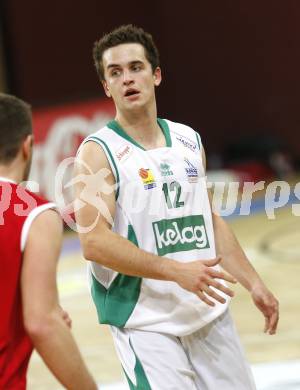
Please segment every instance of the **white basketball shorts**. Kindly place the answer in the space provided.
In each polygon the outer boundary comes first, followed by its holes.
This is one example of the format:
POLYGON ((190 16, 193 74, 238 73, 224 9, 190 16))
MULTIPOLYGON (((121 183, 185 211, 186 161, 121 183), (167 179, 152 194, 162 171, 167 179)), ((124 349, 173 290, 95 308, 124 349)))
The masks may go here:
POLYGON ((111 327, 116 350, 129 384, 130 390, 252 390, 256 389, 250 368, 247 363, 234 325, 228 310, 209 324, 192 334, 181 337, 177 337, 166 334, 130 329, 111 327))

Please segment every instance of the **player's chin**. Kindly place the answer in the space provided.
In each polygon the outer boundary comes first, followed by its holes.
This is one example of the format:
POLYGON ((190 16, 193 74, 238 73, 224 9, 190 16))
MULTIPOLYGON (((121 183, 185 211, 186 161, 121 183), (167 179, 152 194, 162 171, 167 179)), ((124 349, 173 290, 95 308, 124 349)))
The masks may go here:
POLYGON ((145 106, 147 104, 141 100, 133 100, 135 101, 130 101, 126 103, 126 108, 131 109, 139 109, 145 106))
POLYGON ((135 96, 133 99, 129 99, 128 103, 129 102, 131 104, 139 105, 143 105, 145 103, 144 100, 141 95, 139 95, 135 96))

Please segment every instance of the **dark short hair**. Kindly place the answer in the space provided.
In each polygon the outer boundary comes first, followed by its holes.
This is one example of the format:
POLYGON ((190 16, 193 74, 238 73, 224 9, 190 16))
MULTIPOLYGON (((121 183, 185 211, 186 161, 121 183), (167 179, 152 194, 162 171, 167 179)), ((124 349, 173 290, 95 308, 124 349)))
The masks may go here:
POLYGON ((100 39, 94 43, 93 52, 93 57, 95 66, 100 79, 102 81, 104 80, 103 57, 104 51, 110 48, 121 44, 130 43, 136 43, 140 44, 144 47, 146 59, 150 62, 153 73, 159 65, 159 55, 158 50, 153 40, 152 36, 141 28, 130 24, 128 25, 123 25, 106 34, 100 39))
POLYGON ((31 107, 24 101, 14 96, 2 93, 0 93, 0 163, 8 163, 15 158, 22 142, 28 135, 32 134, 32 124, 31 107))

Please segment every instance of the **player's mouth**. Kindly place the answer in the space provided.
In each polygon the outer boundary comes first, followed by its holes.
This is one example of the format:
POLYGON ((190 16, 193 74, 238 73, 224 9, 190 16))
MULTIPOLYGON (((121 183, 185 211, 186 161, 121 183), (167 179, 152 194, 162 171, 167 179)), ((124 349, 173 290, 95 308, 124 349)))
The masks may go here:
POLYGON ((128 88, 130 89, 127 89, 124 95, 127 98, 131 100, 132 100, 138 97, 140 93, 138 90, 132 88, 128 88))

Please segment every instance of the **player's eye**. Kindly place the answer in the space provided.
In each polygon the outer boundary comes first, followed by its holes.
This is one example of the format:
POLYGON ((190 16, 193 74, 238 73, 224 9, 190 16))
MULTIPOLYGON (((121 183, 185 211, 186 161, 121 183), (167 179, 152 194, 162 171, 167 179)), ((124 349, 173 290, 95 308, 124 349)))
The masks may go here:
POLYGON ((113 69, 111 72, 111 76, 114 77, 119 76, 121 72, 119 69, 113 69))
POLYGON ((135 72, 136 72, 140 71, 142 67, 141 66, 140 64, 136 64, 132 66, 132 70, 135 72))

